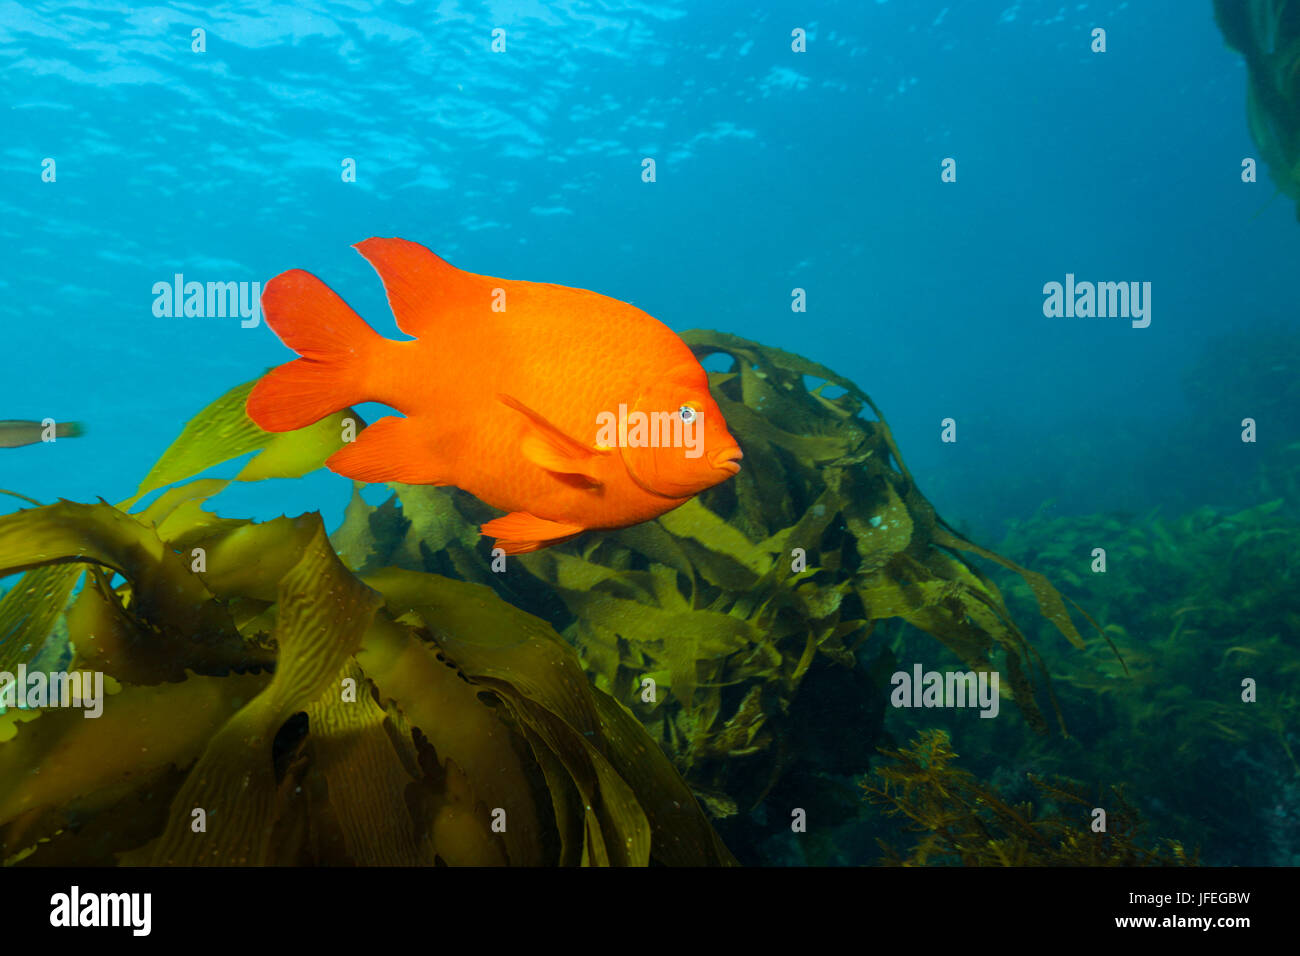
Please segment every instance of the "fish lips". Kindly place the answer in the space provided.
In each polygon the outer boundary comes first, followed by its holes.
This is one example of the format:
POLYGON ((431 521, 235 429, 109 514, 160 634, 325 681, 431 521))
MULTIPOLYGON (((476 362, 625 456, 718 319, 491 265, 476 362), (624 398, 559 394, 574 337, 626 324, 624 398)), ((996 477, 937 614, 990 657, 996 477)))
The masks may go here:
POLYGON ((714 467, 727 471, 731 476, 740 472, 741 468, 740 461, 743 457, 743 452, 737 445, 714 453, 710 457, 710 464, 714 467))

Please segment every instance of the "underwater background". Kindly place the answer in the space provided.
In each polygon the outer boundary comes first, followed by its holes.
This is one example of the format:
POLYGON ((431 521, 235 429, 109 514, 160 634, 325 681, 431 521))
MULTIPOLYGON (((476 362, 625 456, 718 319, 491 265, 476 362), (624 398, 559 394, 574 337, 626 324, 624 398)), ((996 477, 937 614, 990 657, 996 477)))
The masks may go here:
MULTIPOLYGON (((239 702, 268 689, 284 598, 270 577, 206 582, 192 606, 152 611, 100 512, 63 512, 44 524, 34 503, 157 503, 161 487, 199 475, 230 479, 260 446, 215 412, 215 441, 140 484, 184 427, 221 397, 293 356, 262 321, 158 314, 156 283, 262 282, 292 267, 322 277, 384 336, 400 337, 377 277, 350 245, 371 236, 400 236, 427 246, 462 270, 592 289, 641 307, 687 338, 732 404, 768 417, 738 429, 752 494, 719 489, 648 531, 590 536, 525 560, 527 581, 496 579, 473 527, 488 513, 462 493, 354 484, 324 469, 266 468, 263 479, 224 486, 203 507, 222 519, 267 522, 317 511, 343 563, 385 598, 397 635, 384 667, 341 644, 335 668, 357 667, 378 689, 373 726, 403 739, 387 772, 425 788, 429 815, 389 855, 358 847, 380 804, 339 796, 364 789, 342 755, 310 757, 310 696, 254 716, 268 739, 267 807, 286 779, 334 767, 328 799, 301 811, 335 842, 294 842, 292 801, 267 812, 268 842, 217 858, 249 862, 1184 863, 1293 865, 1300 860, 1300 172, 1297 5, 1289 2, 441 2, 160 5, 0 2, 0 419, 81 421, 85 435, 0 450, 0 589, 57 554, 42 543, 77 527, 63 562, 104 547, 106 570, 51 590, 47 611, 0 607, 0 661, 93 662, 76 633, 131 618, 134 636, 96 663, 117 676, 133 707, 193 707, 180 689, 239 702), (568 829, 557 781, 561 763, 588 800, 604 771, 579 772, 551 720, 595 720, 563 695, 531 697, 513 637, 473 649, 449 584, 436 600, 384 567, 489 589, 575 650, 593 693, 619 702, 644 731, 596 703, 608 740, 647 820, 645 858, 595 848, 624 835, 629 813, 610 809, 593 830, 568 829), (468 756, 451 759, 402 691, 384 691, 411 640, 495 690, 524 750, 519 786, 538 796, 536 854, 478 833, 448 838, 448 806, 491 807, 468 756), (970 711, 889 707, 889 674, 981 663, 1022 672, 996 721, 970 711), (1150 282, 1149 322, 1044 315, 1045 283, 1150 282), (810 585, 780 569, 784 547, 808 534, 810 585), (190 659, 192 623, 213 609, 234 610, 190 659), (642 740, 667 755, 639 775, 617 741, 642 740), (1105 847, 1088 842, 1088 810, 1111 806, 1116 824, 1105 847), (673 696, 650 707, 634 695, 652 673, 673 696), (876 545, 872 531, 904 518, 911 537, 876 545), (684 819, 648 809, 655 800, 700 804, 684 819), (786 384, 765 406, 754 368, 786 384), (680 838, 699 850, 675 857, 662 849, 680 838), (790 830, 792 808, 807 812, 807 830, 790 830), (1258 700, 1242 701, 1242 680, 1258 681, 1258 700), (1258 162, 1257 181, 1243 181, 1243 159, 1258 162)), ((125 794, 107 760, 102 776, 45 792, 21 773, 71 745, 63 729, 19 752, 26 726, 0 734, 6 862, 175 862, 190 859, 169 806, 197 785, 189 767, 239 759, 223 748, 219 720, 149 769, 150 790, 125 794)), ((172 538, 166 508, 150 515, 171 554, 233 530, 192 512, 172 538)), ((313 528, 301 521, 255 552, 315 556, 313 528)))

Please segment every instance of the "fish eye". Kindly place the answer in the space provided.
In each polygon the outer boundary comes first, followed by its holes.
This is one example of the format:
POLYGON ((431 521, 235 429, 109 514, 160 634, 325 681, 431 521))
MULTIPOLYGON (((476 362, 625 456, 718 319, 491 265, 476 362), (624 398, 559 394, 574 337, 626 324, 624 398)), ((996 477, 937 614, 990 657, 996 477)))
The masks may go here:
POLYGON ((696 414, 696 410, 692 407, 688 405, 682 405, 679 410, 679 415, 684 423, 689 424, 694 421, 696 414))

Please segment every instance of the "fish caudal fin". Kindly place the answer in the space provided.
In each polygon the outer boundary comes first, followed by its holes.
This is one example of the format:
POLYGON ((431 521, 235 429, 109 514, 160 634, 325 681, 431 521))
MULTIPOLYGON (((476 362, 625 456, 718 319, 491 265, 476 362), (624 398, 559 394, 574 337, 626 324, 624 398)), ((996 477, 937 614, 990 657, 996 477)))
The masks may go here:
POLYGON ((302 270, 290 270, 268 281, 261 299, 264 319, 285 345, 303 357, 272 370, 255 385, 246 403, 246 412, 253 422, 266 431, 281 432, 305 427, 337 411, 366 400, 366 372, 370 356, 385 340, 371 329, 332 289, 315 276, 302 270))
POLYGON ((572 538, 586 530, 583 526, 570 523, 553 521, 537 517, 525 512, 514 512, 483 524, 480 530, 483 535, 497 538, 494 547, 499 547, 508 555, 532 552, 572 538))

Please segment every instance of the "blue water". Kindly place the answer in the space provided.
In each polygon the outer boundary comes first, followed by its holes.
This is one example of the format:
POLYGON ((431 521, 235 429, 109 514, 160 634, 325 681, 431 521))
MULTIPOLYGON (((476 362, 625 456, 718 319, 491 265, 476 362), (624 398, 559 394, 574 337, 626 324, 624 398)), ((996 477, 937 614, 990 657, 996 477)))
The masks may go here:
MULTIPOLYGON (((0 451, 0 486, 46 500, 124 500, 189 417, 226 390, 292 357, 265 325, 243 329, 239 319, 155 317, 153 284, 173 280, 262 282, 290 267, 315 271, 384 334, 397 334, 378 279, 350 245, 372 235, 412 238, 468 271, 590 288, 635 303, 677 329, 717 328, 802 353, 859 382, 883 409, 922 488, 948 518, 991 529, 1051 498, 1076 511, 1158 505, 1181 470, 1149 454, 1188 413, 1179 379, 1211 336, 1265 317, 1292 322, 1300 226, 1267 175, 1243 185, 1240 160, 1258 154, 1245 125, 1245 67, 1223 44, 1206 1, 1144 0, 1140 3, 978 2, 446 2, 222 4, 0 3, 0 330, 0 418, 84 420, 86 438, 0 451), (1044 318, 1042 286, 1069 273, 1081 279, 1152 282, 1152 324, 1139 330, 1124 320, 1044 318), (1090 53, 1090 30, 1107 29, 1108 52, 1090 53), (957 159, 957 183, 939 181, 944 157, 957 159), (806 289, 808 312, 791 313, 791 289, 806 289), (956 419, 958 442, 940 442, 940 421, 956 419), (807 29, 807 53, 791 51, 793 28, 807 29), (642 182, 642 158, 657 160, 657 182, 642 182), (193 29, 206 30, 206 53, 191 50, 193 29), (44 159, 56 160, 56 181, 42 182, 44 159), (495 28, 505 30, 505 52, 491 51, 495 28), (346 158, 356 160, 356 182, 342 181, 346 158)), ((351 483, 324 471, 305 479, 232 488, 213 502, 224 515, 263 517, 318 509, 337 522, 351 483)), ((1230 467, 1240 441, 1202 455, 1205 468, 1230 467)), ((1252 409, 1223 408, 1226 435, 1252 409)))

